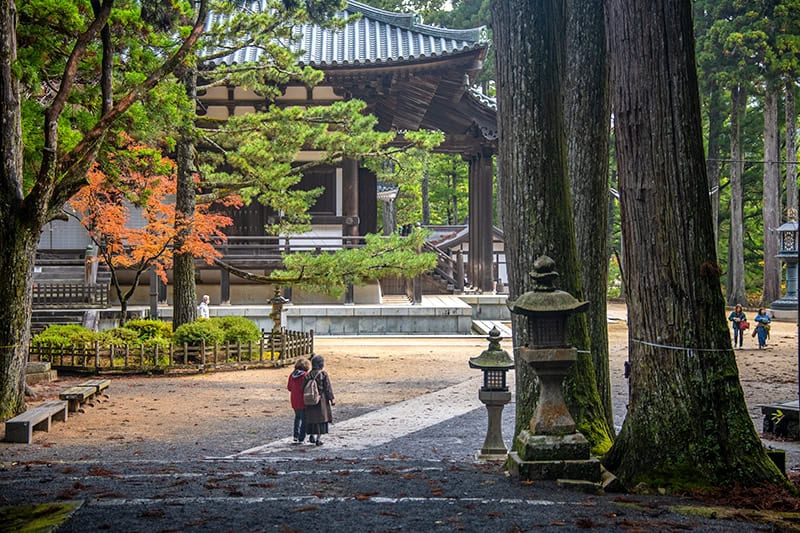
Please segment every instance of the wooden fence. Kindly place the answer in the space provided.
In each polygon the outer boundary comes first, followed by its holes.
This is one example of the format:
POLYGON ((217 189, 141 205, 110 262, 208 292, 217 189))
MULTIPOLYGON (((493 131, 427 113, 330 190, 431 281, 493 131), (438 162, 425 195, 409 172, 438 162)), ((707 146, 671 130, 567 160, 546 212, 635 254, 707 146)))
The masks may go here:
POLYGON ((68 283, 38 283, 33 286, 32 294, 33 298, 32 302, 35 307, 58 307, 80 305, 88 307, 107 307, 109 302, 109 284, 68 283))
POLYGON ((260 342, 213 344, 188 345, 178 346, 170 344, 168 349, 160 349, 157 344, 146 345, 102 346, 97 342, 90 346, 64 346, 30 345, 29 350, 29 361, 49 361, 54 368, 96 373, 114 371, 149 371, 156 369, 166 372, 173 370, 191 370, 202 371, 210 369, 262 366, 281 366, 292 363, 299 357, 312 357, 314 348, 314 332, 299 332, 282 329, 277 332, 265 332, 260 342))

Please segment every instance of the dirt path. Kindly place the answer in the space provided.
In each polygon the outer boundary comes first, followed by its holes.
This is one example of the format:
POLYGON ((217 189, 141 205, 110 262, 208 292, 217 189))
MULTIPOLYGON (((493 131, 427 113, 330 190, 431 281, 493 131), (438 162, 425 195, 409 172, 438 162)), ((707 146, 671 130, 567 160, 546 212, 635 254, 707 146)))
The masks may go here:
MULTIPOLYGON (((0 443, 0 462, 37 459, 46 455, 49 459, 76 460, 112 456, 129 458, 184 457, 231 454, 290 434, 292 412, 289 405, 286 383, 290 368, 225 372, 175 377, 152 376, 114 377, 108 395, 70 418, 67 424, 56 424, 51 434, 37 433, 31 446, 0 443)), ((475 371, 468 367, 467 360, 487 348, 486 339, 477 336, 461 338, 335 338, 317 337, 316 351, 325 357, 336 395, 335 418, 341 420, 360 415, 383 406, 453 385, 475 376, 475 371)), ((797 398, 797 331, 794 323, 774 323, 768 349, 754 350, 755 341, 748 336, 745 349, 736 352, 746 400, 757 429, 761 430, 761 416, 758 404, 797 398)), ((612 382, 616 424, 622 424, 627 400, 627 383, 623 376, 623 365, 627 355, 627 329, 624 320, 614 320, 609 325, 612 382)), ((34 387, 43 398, 57 397, 58 392, 81 378, 64 378, 54 383, 34 387)), ((624 317, 625 306, 610 304, 610 316, 624 317)), ((508 340, 503 347, 512 352, 508 340)))

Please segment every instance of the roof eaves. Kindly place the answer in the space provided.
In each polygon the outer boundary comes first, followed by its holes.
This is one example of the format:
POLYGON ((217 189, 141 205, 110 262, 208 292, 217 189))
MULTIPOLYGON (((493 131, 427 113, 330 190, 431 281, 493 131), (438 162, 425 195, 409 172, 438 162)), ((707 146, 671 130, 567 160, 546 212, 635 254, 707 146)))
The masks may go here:
POLYGON ((487 34, 485 26, 465 29, 451 29, 423 24, 418 14, 390 12, 361 3, 355 0, 348 0, 345 11, 351 11, 360 13, 373 19, 434 37, 447 38, 485 43, 487 34))

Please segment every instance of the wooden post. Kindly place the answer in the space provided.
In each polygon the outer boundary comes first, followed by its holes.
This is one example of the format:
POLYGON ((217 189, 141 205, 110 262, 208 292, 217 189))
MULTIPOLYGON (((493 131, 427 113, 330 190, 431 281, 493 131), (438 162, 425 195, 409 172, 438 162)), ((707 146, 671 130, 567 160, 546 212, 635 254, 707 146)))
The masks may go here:
POLYGON ((125 348, 124 363, 126 370, 129 366, 129 351, 130 346, 126 342, 125 348))
POLYGON ((145 355, 144 344, 140 342, 140 367, 143 368, 145 367, 145 355))
POLYGON ((187 343, 184 343, 183 348, 183 364, 186 365, 188 364, 188 347, 187 343))
POLYGON ((230 305, 230 273, 226 270, 220 268, 220 295, 221 305, 230 305))
POLYGON ((114 368, 114 365, 115 347, 113 343, 110 345, 109 352, 109 368, 112 369, 114 368))
POLYGON ((158 343, 154 343, 154 366, 158 367, 159 351, 159 347, 158 343))

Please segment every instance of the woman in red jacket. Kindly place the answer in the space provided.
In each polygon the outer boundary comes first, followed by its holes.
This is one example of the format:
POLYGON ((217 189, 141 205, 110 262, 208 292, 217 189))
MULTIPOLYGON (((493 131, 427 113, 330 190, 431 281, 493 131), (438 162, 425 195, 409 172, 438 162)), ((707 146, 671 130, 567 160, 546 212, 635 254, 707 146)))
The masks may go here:
POLYGON ((294 371, 290 375, 288 381, 287 388, 291 393, 291 404, 295 414, 293 430, 293 444, 301 444, 305 439, 306 434, 305 427, 305 406, 303 398, 303 389, 304 379, 311 365, 309 361, 305 358, 301 357, 296 362, 294 371))

